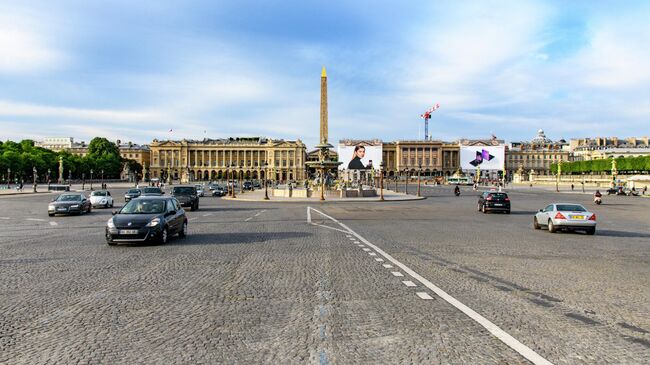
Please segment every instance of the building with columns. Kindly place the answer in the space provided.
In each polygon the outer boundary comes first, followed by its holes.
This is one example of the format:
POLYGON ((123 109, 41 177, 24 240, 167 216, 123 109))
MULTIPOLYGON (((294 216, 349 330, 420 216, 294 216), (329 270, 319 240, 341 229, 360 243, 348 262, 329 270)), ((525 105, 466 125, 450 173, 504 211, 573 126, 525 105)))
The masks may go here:
POLYGON ((458 143, 450 143, 441 141, 427 140, 421 140, 405 141, 399 140, 392 142, 384 142, 382 147, 383 153, 383 159, 388 176, 393 176, 399 171, 409 170, 412 173, 416 173, 421 167, 423 176, 451 176, 460 167, 459 152, 459 147, 458 143))
POLYGON ((150 144, 151 154, 150 177, 167 179, 167 174, 171 175, 172 179, 185 182, 190 181, 207 181, 225 178, 227 171, 233 171, 247 179, 257 179, 266 178, 268 170, 268 178, 276 181, 299 180, 305 179, 306 145, 299 140, 295 141, 278 140, 256 137, 241 137, 237 138, 192 140, 167 140, 161 141, 156 139, 150 144))
POLYGON ((544 131, 540 129, 535 137, 529 141, 519 142, 511 142, 506 149, 506 169, 509 177, 517 171, 528 174, 547 175, 551 174, 551 165, 560 161, 568 162, 572 160, 571 155, 568 149, 568 145, 565 140, 553 141, 545 136, 544 131))
POLYGON ((579 161, 600 159, 626 157, 634 157, 650 155, 650 147, 649 138, 647 137, 631 137, 627 138, 607 137, 586 138, 576 139, 571 139, 569 144, 574 160, 579 161))

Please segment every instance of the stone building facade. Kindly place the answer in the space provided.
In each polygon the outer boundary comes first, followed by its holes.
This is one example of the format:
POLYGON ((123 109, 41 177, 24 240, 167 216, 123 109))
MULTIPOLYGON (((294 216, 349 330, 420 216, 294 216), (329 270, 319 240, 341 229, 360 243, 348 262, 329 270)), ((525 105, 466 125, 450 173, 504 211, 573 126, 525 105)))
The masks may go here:
POLYGON ((227 172, 235 172, 246 179, 262 179, 268 175, 269 179, 278 181, 301 180, 305 178, 306 147, 304 143, 299 140, 295 141, 278 140, 256 137, 192 140, 167 140, 161 141, 156 139, 150 144, 151 154, 150 177, 167 179, 167 174, 171 175, 172 179, 185 182, 190 181, 207 181, 225 178, 227 172))
POLYGON ((575 160, 578 161, 599 159, 612 158, 645 156, 650 155, 650 145, 648 137, 632 137, 619 139, 618 137, 597 137, 593 138, 571 139, 569 145, 571 151, 575 160))
POLYGON ((562 140, 553 141, 545 136, 544 130, 539 129, 536 137, 530 141, 520 142, 512 142, 507 146, 506 153, 506 172, 510 176, 518 171, 526 174, 547 175, 551 175, 551 164, 561 161, 567 162, 572 160, 567 141, 562 140))
POLYGON ((383 158, 387 175, 392 176, 407 171, 411 174, 416 174, 421 169, 422 176, 451 176, 459 167, 460 162, 459 155, 459 144, 453 143, 430 140, 400 140, 392 142, 384 142, 382 148, 383 158))

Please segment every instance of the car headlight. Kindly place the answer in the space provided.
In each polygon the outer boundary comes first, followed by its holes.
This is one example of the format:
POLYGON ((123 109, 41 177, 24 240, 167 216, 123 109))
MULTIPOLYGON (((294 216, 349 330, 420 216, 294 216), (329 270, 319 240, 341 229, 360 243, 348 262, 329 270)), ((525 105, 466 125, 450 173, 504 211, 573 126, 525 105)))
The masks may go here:
POLYGON ((115 224, 114 223, 113 218, 110 218, 107 222, 108 229, 109 228, 116 228, 115 224))
POLYGON ((48 210, 55 210, 55 206, 53 205, 48 205, 48 210))
POLYGON ((154 227, 160 224, 160 219, 158 218, 154 218, 145 226, 148 227, 154 227))
POLYGON ((79 208, 79 205, 71 205, 70 208, 79 208))

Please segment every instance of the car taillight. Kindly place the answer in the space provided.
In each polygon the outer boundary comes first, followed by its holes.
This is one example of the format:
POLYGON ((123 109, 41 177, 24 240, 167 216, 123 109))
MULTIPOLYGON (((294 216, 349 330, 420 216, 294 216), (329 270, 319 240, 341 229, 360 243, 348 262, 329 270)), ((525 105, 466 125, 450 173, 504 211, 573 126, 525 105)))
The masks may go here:
POLYGON ((485 199, 489 201, 493 200, 494 199, 490 196, 485 199))
POLYGON ((594 221, 596 221, 596 216, 594 213, 589 219, 589 220, 594 221))
POLYGON ((506 196, 505 201, 509 202, 511 200, 507 197, 506 196))
POLYGON ((553 219, 566 219, 566 217, 562 214, 559 212, 555 215, 555 218, 553 219))

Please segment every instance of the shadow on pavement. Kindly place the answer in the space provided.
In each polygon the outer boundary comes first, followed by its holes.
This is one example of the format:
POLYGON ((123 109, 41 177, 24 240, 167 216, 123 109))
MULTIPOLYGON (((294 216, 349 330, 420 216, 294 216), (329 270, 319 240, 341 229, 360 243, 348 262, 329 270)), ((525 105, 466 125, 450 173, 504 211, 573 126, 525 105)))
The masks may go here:
POLYGON ((619 231, 611 230, 598 230, 597 228, 596 235, 600 236, 615 237, 642 238, 650 238, 650 234, 646 233, 634 232, 619 231))
POLYGON ((258 243, 279 240, 299 238, 307 237, 312 235, 311 233, 301 232, 268 232, 264 233, 252 232, 240 232, 238 233, 223 233, 213 234, 200 233, 194 234, 190 233, 186 238, 182 239, 175 238, 169 241, 168 245, 207 245, 253 243, 258 243))

